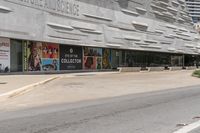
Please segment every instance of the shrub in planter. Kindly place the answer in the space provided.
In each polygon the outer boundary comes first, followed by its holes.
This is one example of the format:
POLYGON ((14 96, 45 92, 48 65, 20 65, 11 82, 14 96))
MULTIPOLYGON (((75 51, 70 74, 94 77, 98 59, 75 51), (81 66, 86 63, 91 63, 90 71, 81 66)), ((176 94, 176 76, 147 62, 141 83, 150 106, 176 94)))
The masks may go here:
POLYGON ((197 71, 194 71, 192 75, 196 77, 200 78, 200 70, 195 70, 197 71))

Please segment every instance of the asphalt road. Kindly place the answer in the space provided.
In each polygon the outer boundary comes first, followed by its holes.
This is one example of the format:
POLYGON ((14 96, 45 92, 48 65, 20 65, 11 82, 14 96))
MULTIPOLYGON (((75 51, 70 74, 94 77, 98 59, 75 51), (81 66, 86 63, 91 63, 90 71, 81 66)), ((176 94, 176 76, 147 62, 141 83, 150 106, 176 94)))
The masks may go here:
POLYGON ((188 132, 191 133, 200 133, 200 128, 195 129, 194 131, 188 132))
POLYGON ((99 100, 87 101, 71 104, 54 105, 46 107, 36 108, 21 111, 7 112, 0 111, 0 133, 171 133, 182 127, 176 125, 183 123, 187 124, 200 120, 192 118, 200 116, 200 86, 196 86, 194 87, 180 88, 176 89, 163 91, 140 94, 130 95, 125 96, 99 100))

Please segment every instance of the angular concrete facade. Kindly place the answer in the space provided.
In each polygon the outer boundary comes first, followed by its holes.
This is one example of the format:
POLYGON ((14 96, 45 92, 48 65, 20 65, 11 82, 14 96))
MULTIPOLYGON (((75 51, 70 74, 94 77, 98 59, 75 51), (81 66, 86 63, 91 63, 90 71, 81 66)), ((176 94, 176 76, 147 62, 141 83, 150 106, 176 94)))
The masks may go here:
POLYGON ((186 9, 184 0, 100 0, 102 1, 96 0, 0 0, 0 36, 3 37, 26 40, 31 40, 64 44, 84 46, 89 46, 107 48, 125 49, 147 51, 152 51, 172 53, 199 54, 200 44, 199 42, 200 38, 198 34, 193 29, 192 21, 187 12, 186 9))
POLYGON ((180 69, 194 66, 198 67, 200 63, 200 35, 195 31, 192 20, 187 11, 185 0, 0 0, 0 72, 17 72, 40 71, 49 71, 93 69, 115 69, 119 67, 137 67, 146 70, 150 67, 161 67, 161 70, 176 66, 180 69))

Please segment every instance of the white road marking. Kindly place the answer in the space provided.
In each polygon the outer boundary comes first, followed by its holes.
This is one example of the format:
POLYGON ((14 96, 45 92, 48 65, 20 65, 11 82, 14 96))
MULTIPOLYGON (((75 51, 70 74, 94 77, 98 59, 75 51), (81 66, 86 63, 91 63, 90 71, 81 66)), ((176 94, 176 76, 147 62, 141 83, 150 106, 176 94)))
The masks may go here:
POLYGON ((195 130, 195 129, 200 127, 200 121, 197 121, 197 122, 190 124, 189 125, 182 128, 172 133, 188 133, 194 130, 195 130))

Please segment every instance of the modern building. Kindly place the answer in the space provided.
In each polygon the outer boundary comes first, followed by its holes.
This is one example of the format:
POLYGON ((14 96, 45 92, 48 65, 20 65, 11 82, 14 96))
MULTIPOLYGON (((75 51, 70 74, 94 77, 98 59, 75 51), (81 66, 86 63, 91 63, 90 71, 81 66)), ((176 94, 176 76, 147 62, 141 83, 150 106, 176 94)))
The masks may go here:
POLYGON ((193 20, 194 23, 198 23, 200 20, 200 0, 186 0, 186 4, 188 9, 188 11, 193 20))
POLYGON ((192 20, 187 12, 184 0, 0 0, 0 72, 18 72, 41 71, 52 71, 92 69, 114 69, 120 66, 133 67, 143 67, 194 66, 198 61, 200 50, 200 37, 193 28, 192 20))

